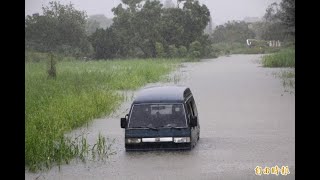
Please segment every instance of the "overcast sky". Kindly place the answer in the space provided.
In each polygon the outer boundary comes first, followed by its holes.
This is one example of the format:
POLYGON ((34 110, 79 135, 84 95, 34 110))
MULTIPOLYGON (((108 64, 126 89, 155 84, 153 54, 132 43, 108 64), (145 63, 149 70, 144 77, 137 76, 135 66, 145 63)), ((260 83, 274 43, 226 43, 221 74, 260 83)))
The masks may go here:
MULTIPOLYGON (((198 0, 209 8, 213 22, 215 25, 222 24, 229 20, 242 20, 246 17, 262 17, 264 14, 266 9, 271 3, 275 2, 279 3, 282 0, 198 0)), ((61 4, 66 4, 70 2, 74 5, 76 9, 81 10, 85 10, 88 15, 99 14, 106 14, 104 15, 112 19, 113 15, 111 9, 119 4, 122 0, 60 0, 61 4)), ((47 6, 50 0, 25 0, 25 14, 30 15, 37 12, 42 13, 41 5, 47 6)), ((166 0, 160 0, 163 2, 166 0)), ((176 0, 171 1, 176 2, 176 0)))

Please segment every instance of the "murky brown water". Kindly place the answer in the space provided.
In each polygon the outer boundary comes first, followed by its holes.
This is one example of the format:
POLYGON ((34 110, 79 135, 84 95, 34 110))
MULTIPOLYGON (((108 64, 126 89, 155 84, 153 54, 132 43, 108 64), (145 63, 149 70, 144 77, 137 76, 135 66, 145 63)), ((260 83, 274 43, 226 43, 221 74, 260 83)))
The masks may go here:
POLYGON ((36 173, 25 172, 26 179, 152 179, 254 179, 258 178, 254 170, 255 166, 268 167, 276 166, 289 166, 290 174, 286 176, 281 175, 277 176, 273 174, 267 175, 262 174, 262 179, 295 179, 295 96, 285 92, 280 79, 276 78, 271 74, 282 69, 261 68, 257 61, 262 56, 258 55, 233 55, 229 57, 221 57, 211 60, 205 60, 199 63, 187 63, 176 73, 176 77, 180 77, 178 84, 189 86, 193 92, 197 105, 201 129, 200 140, 196 147, 191 151, 179 152, 125 152, 124 145, 124 130, 120 128, 120 118, 126 114, 130 106, 130 99, 114 114, 110 117, 95 120, 86 127, 71 133, 76 134, 82 131, 86 133, 89 142, 95 142, 99 132, 107 138, 116 140, 112 149, 118 152, 109 158, 106 162, 98 161, 83 163, 75 161, 61 167, 60 172, 57 166, 48 171, 36 173))

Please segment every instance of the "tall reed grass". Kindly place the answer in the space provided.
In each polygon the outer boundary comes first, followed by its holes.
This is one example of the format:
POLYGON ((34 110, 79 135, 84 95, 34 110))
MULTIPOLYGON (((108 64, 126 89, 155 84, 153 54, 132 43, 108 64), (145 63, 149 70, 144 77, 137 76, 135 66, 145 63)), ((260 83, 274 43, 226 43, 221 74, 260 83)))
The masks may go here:
POLYGON ((281 51, 273 54, 267 55, 262 58, 262 63, 264 67, 295 67, 295 49, 291 47, 291 48, 282 49, 281 51))
MULTIPOLYGON (((124 97, 116 92, 119 90, 134 90, 146 84, 159 81, 167 74, 175 68, 180 60, 150 59, 135 59, 133 60, 99 61, 61 61, 56 64, 57 75, 55 79, 48 78, 47 74, 47 65, 45 61, 40 61, 36 63, 32 61, 26 62, 25 67, 25 165, 30 171, 35 171, 44 167, 50 168, 55 163, 67 163, 73 158, 77 157, 82 158, 88 154, 89 147, 85 139, 76 142, 73 140, 64 136, 67 133, 76 128, 84 125, 92 119, 108 115, 118 108, 124 97)), ((105 153, 103 150, 106 144, 105 140, 100 136, 96 147, 96 151, 105 153)))

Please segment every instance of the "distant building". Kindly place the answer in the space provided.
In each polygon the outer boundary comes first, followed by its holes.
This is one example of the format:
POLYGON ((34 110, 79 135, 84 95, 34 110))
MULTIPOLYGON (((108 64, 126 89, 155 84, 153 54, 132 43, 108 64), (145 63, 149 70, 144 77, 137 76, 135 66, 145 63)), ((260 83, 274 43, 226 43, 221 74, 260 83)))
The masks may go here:
POLYGON ((247 23, 252 23, 261 21, 261 18, 257 17, 246 17, 242 20, 245 21, 247 23))
POLYGON ((103 14, 93 14, 95 15, 90 15, 88 19, 88 21, 92 21, 93 22, 95 21, 99 23, 101 28, 107 29, 106 28, 111 26, 113 22, 112 18, 108 18, 103 14))
POLYGON ((31 15, 33 16, 37 16, 38 18, 39 14, 40 13, 35 13, 31 15))

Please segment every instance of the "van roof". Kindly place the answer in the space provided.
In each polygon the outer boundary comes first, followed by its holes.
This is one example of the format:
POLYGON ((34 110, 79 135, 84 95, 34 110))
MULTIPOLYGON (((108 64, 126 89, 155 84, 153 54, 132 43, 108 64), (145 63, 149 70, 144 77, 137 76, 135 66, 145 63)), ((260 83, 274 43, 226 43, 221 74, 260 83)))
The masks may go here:
POLYGON ((187 98, 191 93, 190 89, 188 87, 182 86, 152 86, 154 87, 149 87, 141 89, 138 93, 133 103, 137 104, 140 103, 180 103, 184 102, 185 98, 187 98))

